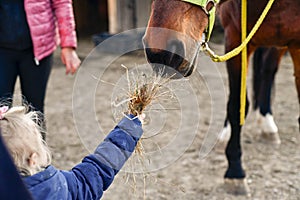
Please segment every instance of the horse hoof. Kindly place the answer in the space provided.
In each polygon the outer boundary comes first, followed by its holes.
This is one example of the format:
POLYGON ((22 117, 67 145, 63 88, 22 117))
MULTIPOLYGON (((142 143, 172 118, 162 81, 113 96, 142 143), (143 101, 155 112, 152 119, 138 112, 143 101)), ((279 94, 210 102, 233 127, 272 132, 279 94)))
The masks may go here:
POLYGON ((230 179, 226 178, 224 181, 224 187, 227 193, 235 195, 243 195, 249 197, 251 196, 250 189, 247 182, 245 178, 243 179, 230 179))
POLYGON ((281 143, 281 142, 278 132, 267 132, 269 133, 265 132, 262 132, 260 138, 263 143, 265 143, 273 145, 280 145, 281 143))

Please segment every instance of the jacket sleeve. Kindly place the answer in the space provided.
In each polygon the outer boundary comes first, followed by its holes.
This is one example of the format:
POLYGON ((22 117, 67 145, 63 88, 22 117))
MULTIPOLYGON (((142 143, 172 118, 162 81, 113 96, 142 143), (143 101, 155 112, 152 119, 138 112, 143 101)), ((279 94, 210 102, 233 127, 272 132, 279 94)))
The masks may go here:
POLYGON ((57 22, 58 30, 60 38, 60 46, 63 47, 70 47, 77 48, 77 41, 75 27, 75 22, 72 3, 72 0, 52 0, 52 6, 57 22))
POLYGON ((119 123, 96 149, 94 153, 84 158, 82 162, 76 166, 69 172, 63 172, 67 180, 71 199, 100 199, 104 192, 111 184, 115 176, 133 152, 137 143, 143 132, 140 121, 137 118, 133 119, 133 115, 128 115, 128 118, 124 117, 119 123))

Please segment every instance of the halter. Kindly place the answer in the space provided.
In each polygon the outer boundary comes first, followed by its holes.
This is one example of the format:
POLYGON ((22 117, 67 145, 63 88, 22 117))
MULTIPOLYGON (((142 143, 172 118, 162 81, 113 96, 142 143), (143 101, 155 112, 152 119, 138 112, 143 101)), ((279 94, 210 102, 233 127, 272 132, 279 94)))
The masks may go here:
POLYGON ((215 20, 216 4, 219 3, 219 0, 181 0, 201 7, 204 12, 206 13, 209 19, 209 22, 207 28, 206 26, 204 42, 207 43, 209 41, 213 28, 215 20), (207 6, 209 3, 213 3, 213 8, 210 9, 210 11, 207 11, 207 6))

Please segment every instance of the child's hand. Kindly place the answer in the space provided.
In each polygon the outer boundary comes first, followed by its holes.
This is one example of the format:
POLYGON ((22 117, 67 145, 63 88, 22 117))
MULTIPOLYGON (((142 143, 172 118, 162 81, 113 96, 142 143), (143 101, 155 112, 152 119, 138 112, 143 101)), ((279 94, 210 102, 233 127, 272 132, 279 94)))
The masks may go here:
POLYGON ((140 120, 142 125, 146 124, 145 123, 145 121, 146 115, 143 113, 137 116, 139 120, 140 120))

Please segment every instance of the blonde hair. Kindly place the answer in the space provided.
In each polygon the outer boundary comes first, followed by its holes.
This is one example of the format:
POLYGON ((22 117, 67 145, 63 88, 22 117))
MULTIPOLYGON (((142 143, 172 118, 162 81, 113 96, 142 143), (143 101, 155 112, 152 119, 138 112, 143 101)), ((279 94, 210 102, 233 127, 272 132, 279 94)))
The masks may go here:
POLYGON ((0 119, 0 124, 1 134, 8 149, 14 161, 16 166, 21 174, 28 176, 32 175, 40 171, 51 163, 51 156, 50 151, 44 140, 42 139, 41 132, 43 131, 40 126, 37 125, 38 119, 38 112, 33 111, 27 112, 26 108, 22 106, 18 107, 12 107, 6 112, 2 114, 2 119, 0 119), (37 153, 36 167, 30 167, 29 162, 30 158, 33 153, 37 153))

